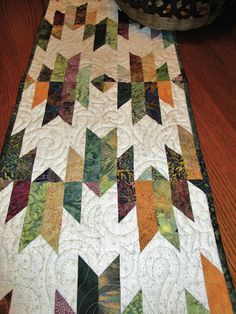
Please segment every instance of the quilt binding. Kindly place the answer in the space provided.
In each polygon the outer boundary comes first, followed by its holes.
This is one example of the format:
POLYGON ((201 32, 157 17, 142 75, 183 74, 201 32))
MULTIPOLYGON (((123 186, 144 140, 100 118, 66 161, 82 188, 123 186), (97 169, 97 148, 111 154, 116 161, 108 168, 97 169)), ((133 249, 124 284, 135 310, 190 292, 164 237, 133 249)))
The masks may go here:
MULTIPOLYGON (((191 105, 190 93, 189 90, 188 81, 185 74, 180 50, 179 45, 177 42, 177 37, 175 32, 172 32, 174 39, 174 43, 179 65, 181 72, 181 74, 184 79, 184 88, 189 117, 193 133, 194 141, 197 153, 199 163, 203 179, 204 187, 205 195, 206 193, 209 208, 212 226, 213 226, 215 239, 217 244, 217 248, 221 264, 226 282, 232 305, 233 311, 236 314, 236 294, 231 274, 230 273, 223 245, 217 219, 212 192, 211 190, 209 177, 207 172, 205 163, 201 149, 200 142, 197 130, 196 124, 191 105)), ((1 158, 5 155, 8 143, 10 139, 16 118, 24 87, 25 80, 30 67, 34 57, 36 48, 38 44, 39 36, 39 31, 41 28, 43 19, 45 16, 50 0, 45 0, 45 6, 42 13, 39 24, 36 31, 36 36, 34 41, 33 46, 26 69, 20 81, 20 82, 16 98, 15 104, 2 147, 2 151, 0 153, 0 169, 1 167, 1 158)))

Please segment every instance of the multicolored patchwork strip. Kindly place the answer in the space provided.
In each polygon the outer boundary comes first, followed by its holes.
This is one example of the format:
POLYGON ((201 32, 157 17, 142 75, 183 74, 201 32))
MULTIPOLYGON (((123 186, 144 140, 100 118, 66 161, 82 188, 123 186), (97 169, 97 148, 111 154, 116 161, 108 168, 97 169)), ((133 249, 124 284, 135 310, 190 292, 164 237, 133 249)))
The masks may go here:
POLYGON ((39 28, 37 44, 25 80, 22 84, 16 111, 0 161, 0 312, 13 314, 34 313, 85 314, 96 313, 119 314, 183 313, 194 314, 233 314, 235 307, 235 296, 215 221, 213 209, 209 196, 209 187, 192 123, 190 107, 186 100, 184 75, 178 61, 174 33, 154 30, 131 21, 111 0, 87 0, 56 1, 51 0, 39 28))

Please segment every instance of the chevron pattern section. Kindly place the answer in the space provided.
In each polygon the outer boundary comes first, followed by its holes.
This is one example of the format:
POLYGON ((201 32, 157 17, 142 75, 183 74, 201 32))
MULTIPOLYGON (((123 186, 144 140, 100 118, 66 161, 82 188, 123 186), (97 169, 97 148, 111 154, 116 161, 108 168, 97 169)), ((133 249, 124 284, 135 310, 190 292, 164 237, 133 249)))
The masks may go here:
POLYGON ((234 314, 236 299, 219 236, 205 171, 186 95, 186 80, 178 59, 175 34, 163 31, 157 31, 136 23, 120 10, 113 0, 50 0, 46 13, 41 22, 33 55, 18 97, 19 101, 12 117, 11 126, 0 160, 0 313, 67 314, 172 314, 234 314))

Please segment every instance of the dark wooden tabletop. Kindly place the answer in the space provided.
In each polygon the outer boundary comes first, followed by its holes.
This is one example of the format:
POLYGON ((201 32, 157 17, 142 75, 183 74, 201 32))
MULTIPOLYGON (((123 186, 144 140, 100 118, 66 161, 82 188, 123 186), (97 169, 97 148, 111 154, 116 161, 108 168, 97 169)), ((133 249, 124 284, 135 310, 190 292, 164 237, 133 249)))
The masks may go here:
MULTIPOLYGON (((184 66, 189 83, 191 101, 201 145, 209 176, 214 198, 217 216, 229 267, 236 287, 236 157, 236 33, 236 4, 213 24, 201 29, 178 34, 178 38, 184 66)), ((25 71, 33 45, 37 29, 46 1, 42 0, 29 1, 25 0, 0 0, 0 10, 1 14, 0 27, 0 150, 2 145, 15 102, 20 80, 25 71)))

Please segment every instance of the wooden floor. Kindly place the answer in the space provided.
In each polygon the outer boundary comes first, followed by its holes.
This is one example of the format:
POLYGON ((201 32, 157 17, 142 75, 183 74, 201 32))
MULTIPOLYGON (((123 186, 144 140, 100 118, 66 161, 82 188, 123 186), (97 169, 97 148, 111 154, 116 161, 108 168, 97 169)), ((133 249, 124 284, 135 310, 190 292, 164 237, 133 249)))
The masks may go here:
MULTIPOLYGON (((229 266, 236 287, 236 157, 236 34, 236 25, 233 21, 236 10, 236 4, 225 16, 212 25, 202 29, 179 34, 178 37, 185 70, 189 83, 191 101, 199 135, 202 149, 211 183, 218 221, 229 266)), ((24 0, 18 1, 12 0, 0 1, 0 10, 1 14, 0 25, 1 34, 0 47, 0 149, 1 149, 3 141, 15 102, 20 80, 26 68, 33 44, 38 24, 46 1, 42 0, 32 1, 24 0)))

